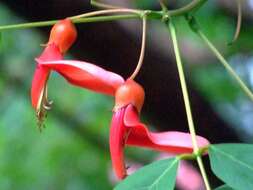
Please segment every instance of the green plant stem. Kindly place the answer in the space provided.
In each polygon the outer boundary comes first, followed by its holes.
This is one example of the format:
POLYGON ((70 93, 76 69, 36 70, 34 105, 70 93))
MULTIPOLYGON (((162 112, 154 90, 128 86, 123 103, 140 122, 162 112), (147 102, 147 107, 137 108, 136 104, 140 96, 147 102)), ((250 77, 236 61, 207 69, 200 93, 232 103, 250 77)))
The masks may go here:
POLYGON ((191 134, 194 150, 196 153, 198 150, 197 142, 196 138, 196 134, 193 120, 191 110, 188 92, 183 68, 180 54, 178 45, 176 33, 175 28, 172 22, 173 21, 169 21, 169 27, 171 34, 176 60, 178 71, 180 81, 182 90, 183 97, 185 105, 186 112, 189 128, 191 134))
POLYGON ((125 14, 123 15, 116 15, 104 16, 100 16, 84 18, 75 19, 73 22, 76 23, 80 23, 101 22, 114 21, 119 20, 123 20, 136 19, 140 18, 140 16, 135 14, 125 14))
POLYGON ((178 156, 177 157, 181 160, 196 160, 198 156, 199 157, 200 157, 204 154, 208 152, 208 150, 209 146, 205 146, 207 147, 203 147, 199 148, 198 152, 189 154, 182 154, 178 156))
POLYGON ((187 117, 188 125, 192 140, 193 145, 194 153, 197 154, 197 161, 198 164, 207 190, 211 190, 210 186, 204 166, 202 160, 201 156, 198 154, 199 150, 197 143, 196 136, 196 134, 193 119, 191 109, 188 92, 187 90, 187 86, 185 78, 184 71, 180 55, 178 44, 175 27, 174 26, 171 20, 168 23, 172 39, 174 49, 176 60, 179 76, 180 81, 181 85, 182 91, 185 107, 187 117))
MULTIPOLYGON (((101 16, 91 17, 74 19, 73 22, 74 23, 81 23, 98 22, 112 21, 119 20, 134 19, 139 18, 139 15, 133 14, 125 14, 123 15, 119 15, 101 16)), ((0 31, 14 29, 23 29, 37 27, 41 27, 53 25, 59 21, 57 20, 53 20, 49 21, 35 22, 21 24, 17 24, 2 26, 0 26, 0 31)))
POLYGON ((196 32, 199 36, 205 43, 214 54, 219 60, 223 65, 229 73, 237 82, 241 88, 249 98, 253 101, 253 95, 251 91, 243 81, 236 73, 221 54, 215 47, 208 39, 203 32, 199 29, 196 32))
POLYGON ((241 2, 242 4, 241 0, 236 0, 237 6, 237 15, 238 13, 237 18, 237 24, 234 36, 231 42, 227 44, 230 45, 231 45, 238 39, 240 32, 242 20, 242 11, 241 2))
POLYGON ((183 7, 173 10, 169 10, 168 12, 170 16, 184 15, 192 11, 196 10, 200 7, 206 2, 208 1, 206 0, 194 0, 192 1, 188 4, 183 7))
MULTIPOLYGON (((181 8, 173 10, 169 10, 166 12, 162 11, 142 10, 133 10, 135 13, 129 14, 119 15, 99 16, 94 16, 94 15, 98 14, 93 12, 99 12, 97 11, 96 11, 89 13, 82 14, 89 17, 85 18, 76 18, 81 16, 82 15, 77 15, 77 17, 72 17, 72 21, 75 23, 81 23, 96 22, 113 21, 118 20, 133 19, 137 19, 141 17, 137 14, 136 15, 136 11, 140 11, 141 14, 147 13, 147 19, 153 19, 160 20, 165 17, 164 16, 168 15, 173 16, 181 16, 186 14, 201 7, 207 0, 193 0, 192 2, 188 4, 181 8)), ((37 27, 41 27, 54 25, 58 20, 50 20, 52 21, 33 22, 29 23, 17 24, 10 25, 0 26, 0 31, 4 30, 17 29, 21 29, 37 27)), ((126 9, 128 10, 132 10, 133 9, 126 9)))
POLYGON ((117 9, 110 9, 95 11, 82 14, 70 17, 68 17, 72 20, 78 19, 81 18, 94 16, 101 15, 109 14, 120 13, 129 13, 136 14, 141 16, 143 12, 142 10, 129 9, 125 8, 121 8, 117 9))
POLYGON ((90 3, 91 5, 99 8, 110 9, 122 8, 122 7, 111 5, 98 2, 94 0, 91 0, 90 3))

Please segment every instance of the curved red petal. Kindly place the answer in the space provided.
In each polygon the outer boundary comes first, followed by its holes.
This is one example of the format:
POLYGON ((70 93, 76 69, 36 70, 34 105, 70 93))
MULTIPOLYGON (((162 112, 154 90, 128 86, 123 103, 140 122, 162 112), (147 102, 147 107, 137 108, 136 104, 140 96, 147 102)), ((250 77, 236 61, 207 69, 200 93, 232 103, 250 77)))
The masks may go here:
POLYGON ((63 59, 63 55, 61 53, 59 48, 53 43, 49 44, 48 44, 42 53, 37 59, 44 61, 50 61, 61 60, 63 59))
POLYGON ((36 67, 36 68, 32 82, 31 93, 31 100, 33 108, 37 109, 38 105, 39 103, 40 105, 40 99, 42 98, 42 94, 44 90, 48 76, 49 76, 49 70, 47 68, 43 68, 39 66, 36 67))
MULTIPOLYGON (((31 99, 32 105, 36 110, 42 95, 44 87, 45 89, 46 82, 50 72, 48 68, 44 68, 39 65, 39 62, 36 67, 36 68, 32 82, 31 93, 31 99)), ((39 57, 40 60, 48 61, 49 60, 59 60, 63 58, 62 54, 60 53, 59 48, 54 45, 55 44, 51 44, 49 45, 48 45, 39 57)))
POLYGON ((124 148, 126 132, 126 129, 123 122, 125 110, 125 108, 121 108, 123 109, 120 109, 116 112, 113 113, 112 122, 111 120, 110 136, 110 140, 109 145, 110 143, 110 149, 112 164, 114 171, 119 179, 122 179, 126 177, 126 171, 124 159, 124 148))
MULTIPOLYGON (((189 153, 193 151, 193 147, 191 139, 191 135, 188 133, 179 132, 175 131, 165 132, 150 132, 144 124, 140 123, 137 110, 132 105, 128 105, 125 112, 124 119, 124 124, 129 132, 128 137, 125 144, 132 146, 137 146, 154 149, 160 151, 164 151, 166 152, 179 154, 184 153, 189 153)), ((197 142, 199 147, 203 147, 209 145, 209 141, 203 137, 197 136, 197 142)))
POLYGON ((96 92, 102 93, 110 95, 114 95, 117 88, 124 83, 124 79, 119 75, 112 72, 107 71, 93 64, 92 64, 85 62, 72 60, 50 61, 44 61, 40 59, 36 60, 42 65, 59 73, 68 81, 72 84, 75 85, 92 90, 96 92))

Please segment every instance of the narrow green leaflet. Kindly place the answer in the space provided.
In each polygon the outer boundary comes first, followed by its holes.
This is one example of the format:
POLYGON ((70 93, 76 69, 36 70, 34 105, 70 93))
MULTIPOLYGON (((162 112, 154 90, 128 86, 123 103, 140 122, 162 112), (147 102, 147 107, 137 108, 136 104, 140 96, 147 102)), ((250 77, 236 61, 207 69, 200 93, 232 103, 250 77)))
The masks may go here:
POLYGON ((232 188, 240 190, 248 190, 253 188, 253 145, 249 144, 221 144, 217 145, 211 145, 209 149, 209 154, 211 165, 212 170, 215 174, 219 178, 232 188))
POLYGON ((177 157, 173 158, 157 161, 142 168, 137 171, 133 174, 129 176, 115 187, 115 190, 174 190, 175 182, 179 160, 177 157))
POLYGON ((221 186, 215 189, 216 190, 235 190, 230 187, 226 185, 222 185, 224 186, 221 186))

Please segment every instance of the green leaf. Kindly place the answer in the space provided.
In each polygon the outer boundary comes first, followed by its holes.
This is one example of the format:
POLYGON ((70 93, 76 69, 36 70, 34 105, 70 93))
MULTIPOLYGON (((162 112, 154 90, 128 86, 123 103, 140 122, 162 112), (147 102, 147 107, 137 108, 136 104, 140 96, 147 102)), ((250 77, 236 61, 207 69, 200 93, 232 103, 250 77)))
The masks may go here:
POLYGON ((175 185, 175 182, 179 160, 178 158, 169 158, 171 159, 167 159, 154 162, 140 169, 133 174, 129 176, 115 187, 115 190, 173 190, 175 185))
POLYGON ((221 186, 215 189, 216 190, 235 190, 230 187, 226 185, 222 185, 224 186, 221 186))
POLYGON ((220 144, 218 145, 211 145, 209 149, 209 156, 210 158, 212 171, 223 181, 231 187, 236 189, 243 190, 249 190, 249 187, 253 187, 253 145, 249 144, 220 144))

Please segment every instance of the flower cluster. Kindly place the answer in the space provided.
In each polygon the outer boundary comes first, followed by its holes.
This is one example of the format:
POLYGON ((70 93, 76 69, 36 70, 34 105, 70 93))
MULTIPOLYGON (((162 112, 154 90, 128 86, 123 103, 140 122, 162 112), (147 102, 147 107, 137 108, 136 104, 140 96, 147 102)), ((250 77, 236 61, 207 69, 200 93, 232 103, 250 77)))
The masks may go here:
MULTIPOLYGON (((190 134, 176 131, 162 132, 151 132, 139 119, 144 100, 145 94, 144 90, 140 84, 131 79, 124 80, 120 75, 103 69, 93 64, 82 61, 72 60, 66 60, 62 57, 74 42, 77 36, 76 28, 69 19, 64 19, 55 24, 51 31, 49 41, 41 55, 36 59, 37 65, 32 83, 31 96, 32 105, 36 111, 38 119, 40 123, 40 127, 47 110, 49 110, 52 102, 48 101, 47 94, 47 82, 51 71, 55 71, 65 78, 70 83, 74 85, 107 95, 112 95, 115 99, 115 105, 112 118, 110 133, 110 151, 113 168, 117 177, 123 180, 127 175, 127 171, 124 160, 124 150, 126 146, 133 146, 146 148, 175 154, 190 153, 193 151, 193 147, 190 134)), ((210 143, 204 138, 197 135, 197 142, 199 147, 205 147, 210 143)))

